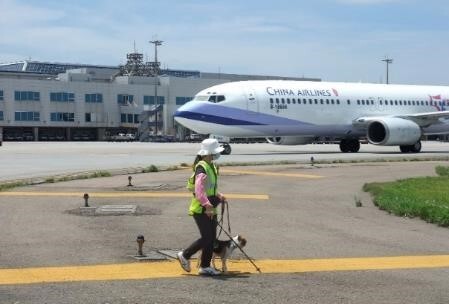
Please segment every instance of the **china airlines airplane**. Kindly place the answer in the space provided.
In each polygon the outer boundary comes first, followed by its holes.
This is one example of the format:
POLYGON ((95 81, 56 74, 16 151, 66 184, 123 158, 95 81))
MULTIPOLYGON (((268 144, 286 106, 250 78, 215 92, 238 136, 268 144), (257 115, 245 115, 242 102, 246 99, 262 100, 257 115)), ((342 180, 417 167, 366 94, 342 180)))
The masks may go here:
MULTIPOLYGON (((319 136, 333 137, 340 139, 340 151, 345 152, 359 152, 361 137, 373 145, 399 146, 402 153, 413 152, 420 152, 422 135, 449 133, 449 111, 444 110, 449 104, 449 87, 439 86, 396 85, 351 83, 313 82, 276 80, 232 82, 214 86, 199 92, 193 100, 180 107, 175 114, 175 120, 182 125, 200 134, 211 134, 230 137, 266 137, 270 143, 282 145, 308 144, 319 136)), ((223 144, 228 155, 231 151, 229 144, 223 144)))

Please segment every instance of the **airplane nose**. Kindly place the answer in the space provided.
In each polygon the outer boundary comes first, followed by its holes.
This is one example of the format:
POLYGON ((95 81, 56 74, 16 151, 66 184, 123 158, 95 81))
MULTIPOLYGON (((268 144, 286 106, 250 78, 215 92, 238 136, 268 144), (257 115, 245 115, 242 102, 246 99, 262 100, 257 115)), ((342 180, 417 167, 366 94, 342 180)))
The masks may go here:
POLYGON ((186 116, 188 112, 191 112, 191 107, 190 107, 186 104, 184 105, 183 105, 179 108, 178 108, 174 114, 174 116, 175 120, 179 122, 178 119, 186 116))
POLYGON ((183 105, 179 108, 177 110, 174 114, 174 117, 175 121, 186 127, 190 129, 194 126, 194 122, 191 120, 193 116, 195 116, 196 110, 197 112, 196 106, 189 102, 183 105))

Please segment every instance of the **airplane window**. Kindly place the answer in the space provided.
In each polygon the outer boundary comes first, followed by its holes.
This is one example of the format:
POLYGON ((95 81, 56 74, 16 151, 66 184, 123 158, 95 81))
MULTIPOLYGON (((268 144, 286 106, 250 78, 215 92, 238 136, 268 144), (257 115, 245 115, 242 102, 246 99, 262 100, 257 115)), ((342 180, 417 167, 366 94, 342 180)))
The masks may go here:
POLYGON ((303 99, 303 103, 306 104, 307 100, 305 99, 303 99))
POLYGON ((361 101, 362 105, 365 105, 365 100, 363 100, 361 101))
POLYGON ((320 99, 320 104, 323 104, 323 99, 320 99))
POLYGON ((347 104, 350 105, 350 100, 347 100, 347 104))
POLYGON ((270 103, 273 103, 274 102, 273 98, 270 98, 270 103))
POLYGON ((357 105, 360 105, 360 100, 357 100, 357 105))
MULTIPOLYGON (((329 100, 326 99, 326 104, 330 104, 329 100)), ((333 100, 332 99, 332 101, 333 101, 333 100)))
POLYGON ((296 104, 296 99, 292 99, 292 103, 295 104, 296 104))
POLYGON ((334 104, 334 100, 332 98, 331 103, 332 104, 334 104))
POLYGON ((276 104, 279 104, 279 100, 280 99, 276 98, 276 104))
POLYGON ((379 101, 380 105, 382 105, 382 100, 379 101))
POLYGON ((287 104, 290 104, 290 100, 291 99, 287 98, 287 104))
POLYGON ((286 103, 285 102, 284 98, 281 99, 282 104, 286 103))
POLYGON ((390 101, 390 105, 393 105, 393 101, 391 99, 390 101))
POLYGON ((309 99, 309 104, 312 104, 312 99, 309 99))
POLYGON ((395 105, 398 105, 398 103, 396 99, 394 102, 395 105))
POLYGON ((315 104, 318 104, 318 100, 316 99, 314 99, 315 104))
POLYGON ((220 95, 218 96, 217 97, 217 102, 220 102, 225 100, 225 96, 224 95, 220 95))
POLYGON ((339 106, 340 103, 339 98, 338 100, 337 98, 336 102, 339 106))

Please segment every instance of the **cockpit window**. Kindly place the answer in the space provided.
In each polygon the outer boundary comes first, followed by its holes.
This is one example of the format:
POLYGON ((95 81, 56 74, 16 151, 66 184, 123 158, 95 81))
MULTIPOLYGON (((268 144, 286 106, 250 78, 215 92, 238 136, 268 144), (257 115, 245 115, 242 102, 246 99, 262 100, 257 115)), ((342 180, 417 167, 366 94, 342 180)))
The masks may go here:
POLYGON ((201 95, 199 96, 195 96, 195 97, 194 99, 198 101, 208 101, 209 97, 210 96, 205 95, 201 95))
POLYGON ((221 102, 225 100, 225 96, 223 95, 211 95, 208 100, 210 102, 216 103, 221 102))
POLYGON ((224 95, 199 95, 195 96, 194 100, 199 101, 207 101, 215 103, 221 102, 226 100, 224 99, 226 99, 224 95))

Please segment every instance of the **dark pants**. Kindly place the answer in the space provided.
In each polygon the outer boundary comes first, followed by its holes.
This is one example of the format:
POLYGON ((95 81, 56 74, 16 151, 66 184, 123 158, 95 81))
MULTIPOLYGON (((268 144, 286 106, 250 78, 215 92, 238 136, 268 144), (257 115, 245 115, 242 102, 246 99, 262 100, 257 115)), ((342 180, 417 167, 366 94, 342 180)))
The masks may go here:
POLYGON ((195 241, 186 249, 183 252, 184 257, 188 259, 201 249, 202 250, 201 261, 200 267, 210 267, 210 263, 212 258, 214 242, 216 238, 217 220, 216 215, 212 221, 206 214, 194 214, 193 217, 198 227, 200 232, 201 238, 195 241))

